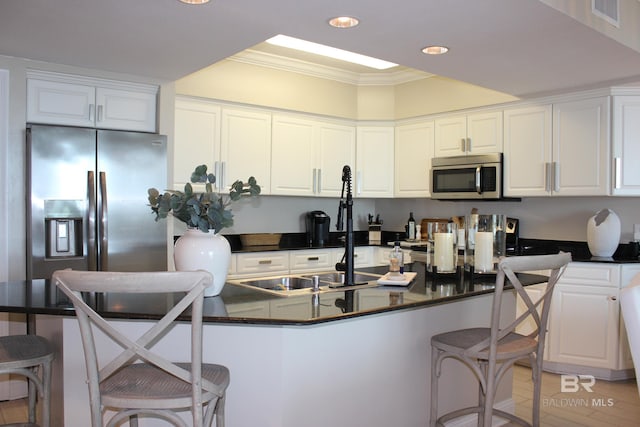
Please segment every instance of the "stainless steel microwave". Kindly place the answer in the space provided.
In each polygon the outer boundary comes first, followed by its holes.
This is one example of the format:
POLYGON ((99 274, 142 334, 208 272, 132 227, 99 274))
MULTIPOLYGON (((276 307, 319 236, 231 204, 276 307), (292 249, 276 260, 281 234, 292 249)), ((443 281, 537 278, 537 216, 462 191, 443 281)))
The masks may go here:
POLYGON ((502 152, 493 154, 460 156, 432 158, 431 181, 431 195, 432 199, 451 200, 474 199, 502 199, 502 185, 503 169, 502 152))

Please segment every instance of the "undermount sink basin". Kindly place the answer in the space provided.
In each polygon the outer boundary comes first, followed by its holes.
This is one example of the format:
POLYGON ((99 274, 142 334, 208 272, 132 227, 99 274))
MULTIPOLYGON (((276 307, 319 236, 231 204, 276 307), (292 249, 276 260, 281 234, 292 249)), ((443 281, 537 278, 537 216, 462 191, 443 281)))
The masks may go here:
POLYGON ((258 279, 253 279, 239 282, 241 284, 268 290, 279 291, 285 291, 299 289, 310 288, 313 286, 313 282, 311 278, 292 276, 285 276, 281 277, 258 279))
MULTIPOLYGON (((341 272, 325 272, 323 273, 313 274, 302 276, 310 278, 316 275, 319 277, 319 281, 321 282, 329 283, 330 285, 335 284, 344 284, 345 273, 341 272)), ((381 277, 380 275, 367 273, 354 272, 354 284, 358 284, 365 283, 371 281, 376 280, 381 277)))

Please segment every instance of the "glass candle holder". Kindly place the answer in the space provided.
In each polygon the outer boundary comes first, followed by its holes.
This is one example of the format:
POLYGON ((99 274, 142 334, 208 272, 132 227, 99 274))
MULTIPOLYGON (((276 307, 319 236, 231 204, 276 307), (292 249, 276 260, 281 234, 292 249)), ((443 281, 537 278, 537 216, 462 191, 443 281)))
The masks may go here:
POLYGON ((458 257, 457 242, 457 225, 454 223, 443 223, 433 222, 428 224, 428 233, 429 263, 431 271, 439 273, 452 273, 456 271, 458 257))
POLYGON ((468 218, 467 239, 465 247, 465 270, 471 270, 475 273, 495 273, 500 258, 506 255, 506 235, 505 231, 506 221, 506 216, 494 214, 492 215, 473 215, 468 218))

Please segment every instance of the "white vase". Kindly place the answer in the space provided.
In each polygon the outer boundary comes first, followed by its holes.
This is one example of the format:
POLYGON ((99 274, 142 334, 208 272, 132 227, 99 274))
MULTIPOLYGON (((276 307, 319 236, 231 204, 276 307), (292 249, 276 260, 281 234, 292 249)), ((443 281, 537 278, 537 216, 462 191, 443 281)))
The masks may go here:
POLYGON ((229 243, 225 237, 215 234, 214 230, 205 233, 197 229, 188 229, 185 234, 179 237, 175 244, 174 253, 174 260, 176 271, 182 271, 205 270, 209 272, 213 275, 214 281, 213 285, 205 290, 205 296, 215 296, 219 295, 224 286, 229 268, 231 256, 231 249, 229 243))
POLYGON ((589 249, 593 257, 611 257, 616 250, 619 244, 621 233, 621 225, 619 217, 610 209, 603 209, 588 220, 587 229, 587 241, 589 249))

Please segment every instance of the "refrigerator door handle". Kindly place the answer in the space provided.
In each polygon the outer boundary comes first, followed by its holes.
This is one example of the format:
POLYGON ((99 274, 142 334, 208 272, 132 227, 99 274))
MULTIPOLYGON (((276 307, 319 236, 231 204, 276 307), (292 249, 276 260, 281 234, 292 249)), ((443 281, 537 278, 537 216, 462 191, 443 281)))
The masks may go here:
POLYGON ((96 208, 95 179, 94 171, 87 171, 87 199, 88 205, 87 214, 87 228, 86 226, 87 234, 87 250, 88 270, 93 271, 97 270, 96 234, 95 214, 96 208))
POLYGON ((100 202, 99 215, 98 219, 100 224, 99 230, 100 260, 100 271, 108 271, 108 215, 107 192, 106 173, 101 171, 99 174, 100 202))

